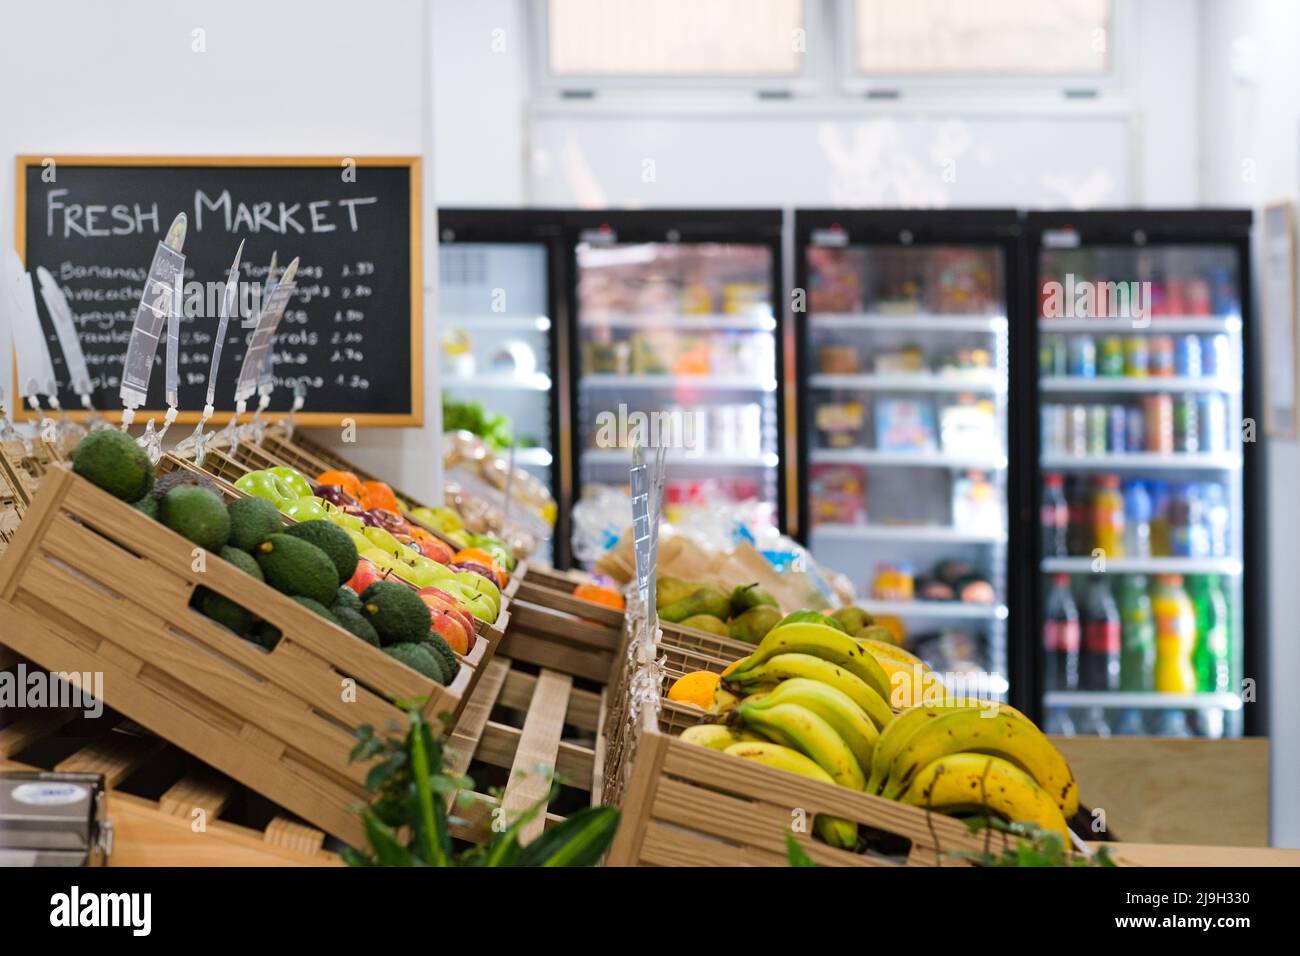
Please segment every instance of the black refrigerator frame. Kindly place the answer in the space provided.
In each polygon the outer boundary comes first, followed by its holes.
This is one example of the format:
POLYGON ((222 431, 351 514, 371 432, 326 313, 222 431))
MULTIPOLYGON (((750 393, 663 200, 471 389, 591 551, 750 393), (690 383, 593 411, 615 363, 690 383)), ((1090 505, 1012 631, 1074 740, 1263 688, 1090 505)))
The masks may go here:
MULTIPOLYGON (((568 359, 572 372, 566 383, 568 408, 575 411, 578 406, 578 380, 581 367, 581 349, 577 292, 578 275, 577 246, 592 233, 609 233, 611 242, 654 243, 722 243, 768 246, 771 256, 770 280, 772 315, 777 325, 773 331, 775 353, 777 462, 777 529, 787 528, 786 495, 788 463, 782 438, 787 427, 786 403, 792 384, 785 381, 785 310, 783 306, 782 239, 785 214, 780 209, 697 209, 614 210, 572 211, 565 216, 566 269, 569 330, 568 359)), ((581 442, 570 439, 571 495, 574 502, 581 500, 581 442)))
MULTIPOLYGON (((806 253, 814 234, 836 229, 846 233, 846 245, 868 244, 899 247, 954 245, 998 246, 1003 252, 1003 282, 1008 324, 1007 483, 1006 521, 1008 534, 1005 602, 1008 610, 1006 636, 1008 695, 1012 705, 1024 710, 1024 672, 1029 663, 1025 650, 1026 636, 1017 622, 1025 620, 1024 580, 1014 560, 1018 545, 1018 529, 1024 525, 1025 490, 1020 485, 1022 474, 1015 464, 1019 442, 1028 421, 1036 419, 1036 409, 1025 407, 1015 400, 1016 350, 1024 284, 1021 273, 1023 260, 1022 215, 1015 209, 916 210, 907 209, 797 209, 794 213, 793 239, 793 288, 807 291, 809 278, 806 253)), ((808 475, 812 411, 809 389, 805 387, 809 344, 808 311, 796 315, 790 307, 787 319, 793 328, 797 388, 795 497, 798 502, 794 536, 806 547, 809 543, 808 475)))
MULTIPOLYGON (((1039 342, 1039 253, 1045 232, 1071 230, 1077 234, 1079 245, 1230 245, 1237 255, 1241 317, 1243 416, 1257 422, 1256 442, 1243 444, 1242 477, 1243 562, 1242 577, 1243 676, 1255 679, 1257 701, 1266 700, 1272 684, 1267 666, 1267 624, 1265 547, 1262 505, 1266 491, 1266 446, 1262 436, 1261 373, 1251 256, 1252 211, 1232 209, 1031 211, 1024 215, 1022 325, 1028 330, 1012 342, 1013 402, 1032 412, 1033 418, 1020 433, 1020 486, 1029 492, 1022 508, 1019 548, 1033 559, 1024 563, 1022 588, 1028 598, 1020 629, 1032 628, 1025 645, 1030 653, 1020 668, 1025 677, 1013 702, 1041 724, 1043 695, 1041 629, 1045 603, 1039 576, 1042 543, 1037 521, 1041 500, 1038 366, 1039 342)), ((1256 703, 1245 707, 1243 731, 1246 736, 1267 736, 1267 708, 1256 703)))
POLYGON ((573 483, 568 449, 570 416, 569 391, 563 384, 571 375, 568 337, 570 332, 567 263, 564 247, 566 211, 538 209, 452 207, 438 209, 438 243, 463 242, 542 245, 547 249, 547 310, 551 323, 548 335, 552 387, 548 399, 550 407, 552 453, 550 488, 558 509, 551 542, 554 567, 567 570, 571 563, 570 519, 573 483))

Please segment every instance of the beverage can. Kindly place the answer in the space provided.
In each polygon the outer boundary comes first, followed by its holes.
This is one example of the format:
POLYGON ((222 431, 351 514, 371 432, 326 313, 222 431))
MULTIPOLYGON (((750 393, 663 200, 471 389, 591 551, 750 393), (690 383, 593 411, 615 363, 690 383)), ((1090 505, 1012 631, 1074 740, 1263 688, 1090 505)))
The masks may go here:
POLYGON ((1233 376, 1230 345, 1227 334, 1216 334, 1209 338, 1203 351, 1202 358, 1202 372, 1206 377, 1221 378, 1228 378, 1233 376))
POLYGON ((1076 457, 1085 457, 1088 453, 1088 418, 1086 406, 1079 404, 1069 405, 1068 416, 1068 432, 1069 454, 1076 457))
POLYGON ((1125 351, 1123 339, 1118 336, 1111 335, 1103 338, 1098 366, 1099 374, 1104 377, 1122 377, 1125 373, 1125 351))
POLYGON ((1178 452, 1195 453, 1200 450, 1200 435, 1198 405, 1196 395, 1187 392, 1174 403, 1173 414, 1174 446, 1178 452))
POLYGON ((1227 432, 1227 405, 1225 397, 1219 393, 1210 392, 1203 395, 1200 400, 1199 428, 1200 432, 1200 447, 1203 452, 1220 453, 1228 451, 1227 432))
POLYGON ((1143 335, 1129 336, 1125 343, 1124 374, 1128 377, 1144 378, 1148 376, 1149 366, 1149 355, 1147 339, 1143 335))
POLYGON ((1070 345, 1070 375, 1085 378, 1094 378, 1096 374, 1096 346, 1091 335, 1081 335, 1073 338, 1070 345))
POLYGON ((1128 451, 1127 432, 1128 413, 1126 408, 1122 405, 1116 404, 1108 407, 1108 447, 1112 453, 1122 453, 1128 451))
POLYGON ((1202 373, 1202 351, 1200 338, 1193 334, 1187 334, 1179 337, 1176 342, 1175 355, 1175 375, 1189 377, 1200 377, 1202 373))
POLYGON ((1044 405, 1042 417, 1042 432, 1043 454, 1050 455, 1062 455, 1068 453, 1068 415, 1065 406, 1058 404, 1044 405))
POLYGON ((1127 420, 1126 435, 1127 441, 1126 452, 1141 452, 1145 450, 1145 420, 1143 409, 1139 406, 1132 406, 1127 409, 1127 420))
POLYGON ((1170 377, 1174 375, 1174 368, 1175 364, 1173 338, 1167 335, 1152 336, 1149 347, 1149 376, 1154 377, 1170 377))
POLYGON ((1145 447, 1148 452, 1168 454, 1174 452, 1174 412, 1172 395, 1164 394, 1143 396, 1143 403, 1145 435, 1145 447))
POLYGON ((1108 449, 1107 445, 1109 420, 1106 406, 1098 404, 1087 407, 1087 455, 1105 455, 1108 449))

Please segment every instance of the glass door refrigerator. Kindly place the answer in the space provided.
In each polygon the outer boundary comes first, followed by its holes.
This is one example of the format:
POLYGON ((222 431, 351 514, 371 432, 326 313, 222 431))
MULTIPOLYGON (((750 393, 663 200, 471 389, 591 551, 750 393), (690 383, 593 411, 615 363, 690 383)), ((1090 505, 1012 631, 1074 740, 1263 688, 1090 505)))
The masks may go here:
POLYGON ((574 334, 572 340, 575 498, 627 489, 632 444, 667 446, 664 515, 672 523, 721 529, 720 547, 781 525, 783 481, 779 443, 783 418, 782 345, 777 332, 782 216, 777 210, 695 210, 687 211, 617 211, 575 214, 569 218, 574 334))
POLYGON ((1243 703, 1242 679, 1260 677, 1263 617, 1253 577, 1262 572, 1254 526, 1258 445, 1243 444, 1258 417, 1250 303, 1249 211, 1035 212, 1025 220, 1030 291, 1026 303, 1037 348, 1022 350, 1026 405, 1038 409, 1037 452, 1026 461, 1032 495, 1033 605, 1036 709, 1049 733, 1231 737, 1263 730, 1261 709, 1243 703))
POLYGON ((464 428, 481 435, 489 449, 504 460, 513 439, 517 469, 541 482, 557 504, 553 528, 526 508, 512 508, 512 519, 545 541, 535 556, 568 567, 568 515, 567 402, 562 389, 568 374, 565 320, 563 214, 543 210, 439 209, 439 330, 445 430, 464 428))
POLYGON ((1013 590, 1008 576, 1009 506, 1013 492, 1008 460, 1008 435, 1019 433, 1018 410, 1009 404, 1009 316, 1015 291, 1019 220, 1014 211, 839 211, 799 211, 795 218, 793 316, 800 370, 797 458, 801 532, 819 566, 845 574, 856 589, 858 602, 939 673, 955 692, 959 681, 971 692, 1006 699, 1009 687, 1008 625, 1013 590))

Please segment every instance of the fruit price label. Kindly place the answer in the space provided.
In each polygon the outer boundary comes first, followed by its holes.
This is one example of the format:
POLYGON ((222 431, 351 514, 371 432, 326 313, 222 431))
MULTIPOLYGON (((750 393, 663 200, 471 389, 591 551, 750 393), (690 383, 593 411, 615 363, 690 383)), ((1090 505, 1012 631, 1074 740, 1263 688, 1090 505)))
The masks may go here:
POLYGON ((164 325, 171 313, 177 278, 184 275, 185 257, 182 253, 187 227, 187 216, 182 212, 174 220, 165 238, 157 244, 154 255, 139 302, 124 363, 120 387, 120 396, 124 407, 130 409, 140 408, 146 398, 155 355, 164 325))

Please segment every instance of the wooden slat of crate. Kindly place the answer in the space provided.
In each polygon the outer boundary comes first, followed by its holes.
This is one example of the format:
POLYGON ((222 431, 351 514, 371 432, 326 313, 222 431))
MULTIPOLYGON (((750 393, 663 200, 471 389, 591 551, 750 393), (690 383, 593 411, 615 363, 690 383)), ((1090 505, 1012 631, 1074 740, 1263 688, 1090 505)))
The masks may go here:
MULTIPOLYGON (((599 718, 601 695, 579 688, 573 688, 570 694, 568 711, 565 717, 565 723, 577 728, 593 732, 598 731, 601 725, 599 718)), ((537 680, 536 675, 518 670, 510 670, 497 700, 501 705, 525 712, 533 695, 537 680)))
POLYGON ((159 799, 159 808, 165 812, 191 820, 196 810, 201 811, 206 818, 216 820, 229 802, 235 789, 231 780, 207 768, 200 768, 188 774, 169 788, 159 799))
POLYGON ((105 786, 112 788, 162 750, 166 745, 158 738, 142 737, 110 732, 59 762, 54 769, 61 772, 97 773, 105 775, 105 786))
POLYGON ((350 807, 363 798, 363 769, 349 764, 353 728, 364 722, 381 727, 404 716, 372 687, 401 698, 426 697, 426 716, 457 712, 473 672, 466 666, 449 688, 440 687, 220 560, 210 560, 204 572, 193 571, 190 543, 60 468, 50 473, 12 552, 0 564, 0 620, 15 650, 53 670, 105 672, 108 703, 215 766, 344 839, 359 843, 362 831, 350 807), (200 583, 250 608, 285 632, 280 644, 270 654, 224 630, 188 607, 189 593, 200 583))
MULTIPOLYGON (((558 754, 572 680, 569 675, 543 669, 539 676, 518 742, 510 777, 502 801, 502 807, 509 813, 521 812, 545 799, 551 788, 552 781, 545 771, 558 771, 558 754)), ((543 819, 535 818, 522 828, 519 834, 519 842, 524 846, 540 835, 544 826, 543 819)))
POLYGON ((570 592, 536 584, 524 577, 519 583, 516 595, 518 599, 537 605, 568 614, 612 628, 621 629, 623 625, 624 612, 620 610, 575 597, 570 592))
POLYGON ((500 652, 510 657, 575 676, 604 683, 609 680, 616 653, 621 645, 622 633, 615 629, 517 599, 512 605, 510 625, 500 645, 500 652))

